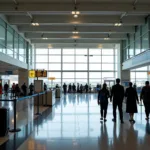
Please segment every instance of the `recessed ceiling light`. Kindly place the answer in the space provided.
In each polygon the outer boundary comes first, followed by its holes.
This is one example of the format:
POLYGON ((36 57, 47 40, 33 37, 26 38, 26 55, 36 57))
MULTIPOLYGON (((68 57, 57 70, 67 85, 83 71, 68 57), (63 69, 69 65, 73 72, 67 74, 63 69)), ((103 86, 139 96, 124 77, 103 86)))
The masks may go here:
POLYGON ((109 40, 109 38, 104 38, 104 40, 109 40))
POLYGON ((32 26, 39 26, 39 23, 31 23, 32 26))
POLYGON ((115 23, 114 26, 121 26, 123 24, 121 23, 115 23))
POLYGON ((80 32, 76 31, 71 32, 74 34, 78 34, 80 32))
POLYGON ((52 46, 51 44, 48 44, 48 47, 49 49, 53 47, 52 46))
POLYGON ((99 43, 98 48, 102 48, 103 47, 101 43, 100 45, 99 43))
POLYGON ((43 40, 47 40, 49 38, 44 37, 46 38, 42 38, 43 40))
POLYGON ((77 18, 79 16, 76 14, 74 14, 74 18, 77 18))

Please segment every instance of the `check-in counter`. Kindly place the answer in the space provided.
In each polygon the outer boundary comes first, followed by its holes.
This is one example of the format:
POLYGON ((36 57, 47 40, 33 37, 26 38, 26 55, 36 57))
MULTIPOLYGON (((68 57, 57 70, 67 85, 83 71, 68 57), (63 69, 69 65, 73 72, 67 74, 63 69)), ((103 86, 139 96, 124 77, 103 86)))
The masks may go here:
POLYGON ((53 106, 55 103, 55 90, 49 90, 51 91, 47 91, 45 95, 44 104, 44 105, 53 106))

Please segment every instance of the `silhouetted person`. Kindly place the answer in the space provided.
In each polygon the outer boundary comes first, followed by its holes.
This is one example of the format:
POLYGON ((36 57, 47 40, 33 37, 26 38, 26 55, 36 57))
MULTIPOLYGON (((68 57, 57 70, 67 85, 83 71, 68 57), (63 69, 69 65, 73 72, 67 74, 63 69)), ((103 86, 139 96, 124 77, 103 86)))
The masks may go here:
POLYGON ((76 92, 76 87, 74 83, 73 84, 73 92, 76 92))
POLYGON ((77 83, 77 93, 81 92, 80 91, 79 83, 77 83))
POLYGON ((113 115, 114 117, 112 121, 116 122, 116 112, 117 106, 118 106, 120 117, 121 123, 125 123, 123 121, 123 115, 122 106, 124 95, 124 88, 121 84, 120 86, 120 79, 116 79, 116 86, 115 84, 112 88, 110 101, 112 101, 112 97, 113 99, 113 115))
POLYGON ((67 91, 67 86, 64 82, 63 89, 65 95, 67 91))
POLYGON ((129 113, 130 117, 130 120, 128 121, 135 123, 134 117, 134 113, 137 113, 137 101, 139 104, 138 96, 136 90, 135 90, 133 86, 132 88, 132 82, 129 82, 129 88, 126 89, 125 96, 127 97, 126 106, 126 112, 129 113))
POLYGON ((134 83, 133 87, 136 91, 137 89, 136 83, 134 83))
POLYGON ((80 92, 82 95, 83 89, 83 87, 81 83, 80 88, 80 92))
POLYGON ((8 93, 9 85, 7 83, 7 81, 4 86, 4 91, 6 97, 8 93))
POLYGON ((100 111, 101 115, 101 119, 102 121, 104 117, 104 121, 108 121, 106 119, 108 104, 108 98, 110 97, 109 92, 107 89, 107 85, 105 82, 103 85, 103 88, 99 91, 98 96, 98 103, 100 104, 100 108, 101 110, 100 111))
POLYGON ((146 80, 145 85, 142 89, 140 97, 140 100, 144 100, 143 101, 145 107, 146 119, 148 121, 149 120, 150 108, 150 90, 149 81, 147 81, 146 80))
POLYGON ((19 97, 20 96, 20 92, 21 92, 18 84, 16 84, 15 89, 15 98, 16 96, 19 97))
POLYGON ((31 83, 29 87, 30 92, 29 95, 32 95, 34 91, 34 85, 31 83))
POLYGON ((45 82, 44 85, 44 91, 47 91, 47 86, 45 82))
POLYGON ((90 83, 89 87, 89 91, 91 94, 91 90, 92 88, 90 83))
POLYGON ((71 87, 72 89, 71 84, 71 82, 68 87, 68 91, 70 94, 71 91, 71 87))
POLYGON ((87 94, 88 91, 88 85, 86 83, 85 88, 87 94))
POLYGON ((26 96, 27 92, 27 87, 25 83, 21 86, 22 92, 23 90, 23 95, 26 96))
POLYGON ((13 98, 15 95, 15 85, 16 87, 15 83, 13 83, 11 91, 12 95, 13 98))
POLYGON ((56 88, 59 88, 59 86, 60 85, 56 84, 56 88))

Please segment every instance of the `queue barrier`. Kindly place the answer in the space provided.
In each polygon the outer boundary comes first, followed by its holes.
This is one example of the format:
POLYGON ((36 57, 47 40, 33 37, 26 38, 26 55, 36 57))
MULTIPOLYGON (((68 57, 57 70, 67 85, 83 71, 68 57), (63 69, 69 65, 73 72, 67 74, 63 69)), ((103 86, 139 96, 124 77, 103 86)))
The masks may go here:
POLYGON ((22 101, 29 99, 35 98, 34 99, 34 101, 37 100, 36 107, 37 108, 36 111, 35 115, 42 115, 40 112, 40 104, 41 104, 40 100, 44 101, 44 103, 41 105, 45 106, 51 106, 53 105, 48 105, 47 103, 47 99, 48 97, 47 96, 49 92, 48 91, 44 91, 46 92, 36 93, 34 94, 29 96, 23 97, 16 99, 17 98, 11 99, 0 99, 0 101, 7 102, 13 102, 13 108, 14 112, 13 116, 14 120, 13 129, 10 129, 9 132, 19 132, 22 130, 19 128, 17 128, 17 119, 16 115, 17 111, 17 102, 22 101), (41 96, 41 100, 40 98, 41 96), (45 102, 45 105, 44 104, 45 102))

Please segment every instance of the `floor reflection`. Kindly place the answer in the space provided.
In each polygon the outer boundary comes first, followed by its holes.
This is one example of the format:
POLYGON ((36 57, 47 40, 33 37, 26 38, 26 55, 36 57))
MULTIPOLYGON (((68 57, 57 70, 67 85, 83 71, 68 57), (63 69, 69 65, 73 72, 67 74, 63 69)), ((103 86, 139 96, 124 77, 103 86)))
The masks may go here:
POLYGON ((136 124, 130 124, 128 114, 124 113, 124 117, 125 123, 120 125, 119 117, 116 125, 112 121, 112 104, 110 103, 109 105, 107 119, 108 120, 106 123, 100 122, 100 109, 97 103, 97 94, 66 94, 68 95, 63 95, 61 99, 57 99, 55 107, 47 112, 40 118, 35 121, 34 129, 32 133, 28 138, 17 150, 56 150, 60 149, 65 150, 72 150, 76 149, 81 150, 138 150, 149 150, 150 144, 150 124, 145 122, 145 115, 144 108, 138 105, 138 109, 139 113, 135 115, 136 124))

